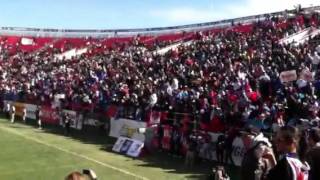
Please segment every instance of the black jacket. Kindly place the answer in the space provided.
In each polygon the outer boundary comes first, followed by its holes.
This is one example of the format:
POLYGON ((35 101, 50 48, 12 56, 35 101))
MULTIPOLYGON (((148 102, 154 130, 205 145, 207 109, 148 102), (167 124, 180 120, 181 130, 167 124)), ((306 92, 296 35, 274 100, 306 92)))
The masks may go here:
POLYGON ((312 148, 307 154, 307 161, 309 164, 311 168, 309 174, 309 180, 320 180, 320 143, 319 146, 312 148))

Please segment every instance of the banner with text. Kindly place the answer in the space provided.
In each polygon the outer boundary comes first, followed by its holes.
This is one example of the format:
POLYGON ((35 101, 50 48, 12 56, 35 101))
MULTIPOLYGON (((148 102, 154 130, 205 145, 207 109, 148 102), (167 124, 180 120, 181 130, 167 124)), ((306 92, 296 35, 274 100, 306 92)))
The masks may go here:
POLYGON ((25 104, 23 103, 15 102, 14 104, 13 102, 13 107, 14 105, 16 112, 15 110, 15 115, 18 116, 22 117, 23 115, 23 111, 25 107, 25 104))
POLYGON ((139 156, 141 152, 143 147, 144 147, 144 143, 140 141, 137 140, 124 137, 122 137, 120 136, 117 140, 112 149, 114 151, 123 154, 125 154, 132 157, 137 157, 139 156))
MULTIPOLYGON (((63 110, 63 113, 68 114, 70 118, 70 127, 76 129, 81 130, 82 128, 82 121, 83 119, 81 115, 78 115, 76 111, 67 110, 63 110)), ((60 124, 62 125, 65 123, 61 121, 60 120, 60 124)))
POLYGON ((125 119, 119 118, 121 119, 116 119, 112 118, 110 122, 111 122, 110 133, 109 131, 109 136, 114 137, 119 137, 121 136, 130 138, 144 142, 145 138, 145 135, 141 133, 139 133, 139 128, 146 128, 147 124, 144 122, 131 120, 125 119))
POLYGON ((296 70, 293 70, 289 71, 284 71, 280 73, 280 79, 282 83, 290 82, 293 81, 297 80, 297 75, 296 70))
POLYGON ((57 110, 49 106, 41 106, 40 111, 40 118, 42 122, 49 124, 58 125, 59 123, 60 118, 59 114, 57 110))
POLYGON ((30 119, 36 119, 36 114, 38 107, 36 105, 30 104, 25 104, 25 105, 27 112, 26 117, 30 119))

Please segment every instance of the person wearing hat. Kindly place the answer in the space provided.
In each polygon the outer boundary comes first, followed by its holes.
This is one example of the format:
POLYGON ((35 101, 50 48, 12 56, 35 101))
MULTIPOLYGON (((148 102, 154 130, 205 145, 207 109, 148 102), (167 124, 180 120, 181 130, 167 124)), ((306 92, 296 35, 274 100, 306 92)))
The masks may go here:
POLYGON ((307 153, 306 157, 309 164, 311 168, 309 174, 309 180, 319 180, 320 178, 320 129, 318 128, 313 128, 309 131, 308 136, 308 144, 310 148, 310 149, 307 153))

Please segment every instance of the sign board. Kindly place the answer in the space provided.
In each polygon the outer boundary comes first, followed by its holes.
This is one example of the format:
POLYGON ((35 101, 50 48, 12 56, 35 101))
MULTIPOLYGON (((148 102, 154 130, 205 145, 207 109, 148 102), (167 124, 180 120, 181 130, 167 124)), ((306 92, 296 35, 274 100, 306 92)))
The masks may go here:
MULTIPOLYGON (((81 130, 82 128, 82 120, 81 116, 78 115, 76 111, 67 110, 63 110, 63 113, 65 113, 69 115, 71 121, 70 122, 70 127, 76 129, 81 130)), ((60 123, 63 124, 63 122, 60 123)))
POLYGON ((58 112, 53 108, 49 106, 41 106, 40 113, 40 117, 41 121, 45 123, 50 124, 58 125, 59 123, 60 118, 58 112))
POLYGON ((133 141, 133 142, 130 147, 126 154, 129 156, 134 157, 138 157, 140 154, 144 146, 144 143, 140 141, 134 140, 133 141))
POLYGON ((38 108, 36 105, 30 104, 25 104, 25 105, 27 112, 26 117, 30 119, 34 119, 35 121, 36 117, 36 112, 38 108))
POLYGON ((145 135, 141 133, 138 132, 139 128, 146 128, 147 126, 146 122, 137 121, 125 119, 119 118, 121 119, 117 119, 113 118, 109 121, 111 122, 109 136, 113 137, 117 137, 117 138, 121 136, 126 137, 144 142, 145 138, 145 135))
POLYGON ((280 73, 280 79, 282 83, 290 82, 293 81, 297 80, 297 75, 296 70, 293 70, 289 71, 284 71, 280 73))
POLYGON ((119 137, 113 147, 112 150, 116 152, 120 152, 120 150, 124 142, 127 138, 123 137, 119 137))
POLYGON ((9 112, 10 110, 11 104, 14 102, 5 100, 3 102, 3 111, 5 112, 9 112))
POLYGON ((13 105, 15 108, 16 109, 15 114, 18 116, 22 117, 23 115, 23 111, 25 107, 25 104, 17 102, 16 102, 14 103, 13 104, 13 105))
POLYGON ((113 147, 112 150, 119 153, 128 155, 129 156, 133 157, 137 157, 139 156, 141 152, 143 147, 144 147, 144 143, 140 141, 137 140, 124 137, 119 137, 113 147))
POLYGON ((308 69, 304 69, 300 74, 300 79, 302 79, 306 81, 310 82, 314 80, 314 76, 312 72, 311 73, 308 69))
POLYGON ((242 138, 238 137, 236 137, 233 142, 232 145, 233 150, 232 153, 232 159, 234 163, 234 165, 239 166, 241 166, 243 158, 246 152, 246 149, 243 142, 242 138))

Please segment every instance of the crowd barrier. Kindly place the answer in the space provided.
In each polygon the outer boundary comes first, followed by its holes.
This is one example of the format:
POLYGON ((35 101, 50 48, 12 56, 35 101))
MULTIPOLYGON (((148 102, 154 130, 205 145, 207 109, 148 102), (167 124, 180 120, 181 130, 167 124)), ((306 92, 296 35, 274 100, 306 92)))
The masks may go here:
MULTIPOLYGON (((163 137, 161 141, 161 146, 159 143, 157 134, 158 129, 156 125, 165 122, 167 117, 167 112, 149 112, 146 116, 146 121, 138 121, 130 119, 116 117, 117 111, 117 107, 112 105, 108 108, 104 114, 88 113, 84 119, 82 112, 81 114, 76 111, 63 109, 63 113, 67 113, 71 118, 71 128, 79 130, 83 129, 83 125, 98 127, 104 123, 108 123, 109 127, 109 131, 108 135, 112 137, 118 138, 118 140, 114 146, 114 151, 136 157, 138 152, 140 153, 141 149, 144 145, 147 146, 161 147, 165 150, 170 151, 172 147, 171 139, 173 128, 169 125, 162 125, 163 129, 163 137), (109 119, 108 122, 101 122, 101 116, 108 117, 104 119, 109 119), (145 133, 146 129, 150 130, 154 133, 145 133)), ((16 110, 16 116, 22 117, 24 108, 26 108, 27 118, 35 120, 37 116, 36 114, 39 109, 40 118, 43 124, 63 126, 61 115, 57 110, 49 106, 42 106, 10 101, 3 101, 4 108, 6 108, 8 104, 15 106, 16 110)), ((203 132, 211 137, 209 142, 199 144, 199 156, 202 158, 215 161, 217 160, 216 153, 216 142, 221 133, 207 132, 203 132)), ((232 151, 231 155, 234 165, 240 166, 244 155, 248 147, 245 146, 245 140, 240 137, 236 137, 232 144, 232 151)), ((187 138, 183 137, 181 141, 181 153, 185 155, 187 148, 187 138)), ((183 121, 190 123, 190 118, 182 118, 183 121)), ((182 127, 180 132, 184 132, 182 127)))

